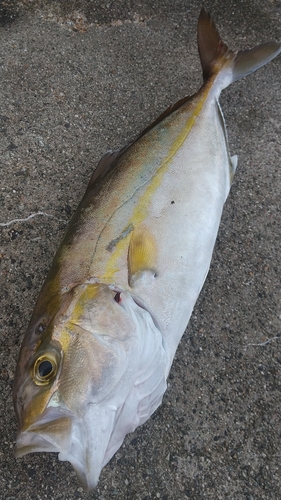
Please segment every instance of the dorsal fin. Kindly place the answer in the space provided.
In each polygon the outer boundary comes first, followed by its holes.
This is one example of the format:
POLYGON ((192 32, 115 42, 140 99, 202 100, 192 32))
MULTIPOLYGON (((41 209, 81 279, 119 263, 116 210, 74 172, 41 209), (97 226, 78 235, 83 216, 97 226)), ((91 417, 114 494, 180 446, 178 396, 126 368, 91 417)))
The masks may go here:
POLYGON ((111 167, 120 154, 119 150, 115 151, 109 150, 103 155, 98 164, 95 170, 92 175, 88 184, 88 188, 93 186, 92 185, 98 180, 102 179, 111 167))
POLYGON ((135 142, 142 137, 149 131, 151 130, 157 125, 161 122, 167 117, 182 106, 187 101, 192 99, 193 95, 191 96, 186 96, 178 101, 174 104, 170 106, 163 112, 149 125, 145 128, 137 138, 135 142))
POLYGON ((182 106, 186 102, 194 96, 186 96, 178 101, 174 104, 169 107, 155 120, 149 125, 131 142, 126 146, 120 150, 114 151, 110 150, 105 153, 100 160, 95 170, 92 175, 88 184, 88 188, 92 188, 95 183, 103 178, 110 169, 116 164, 118 159, 135 143, 148 132, 151 130, 163 120, 173 112, 182 106))

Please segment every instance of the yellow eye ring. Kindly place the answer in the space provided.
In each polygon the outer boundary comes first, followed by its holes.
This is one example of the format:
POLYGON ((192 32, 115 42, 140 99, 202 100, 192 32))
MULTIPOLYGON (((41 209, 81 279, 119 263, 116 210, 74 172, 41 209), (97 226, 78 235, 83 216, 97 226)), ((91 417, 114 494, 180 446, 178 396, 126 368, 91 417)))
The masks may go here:
POLYGON ((46 354, 42 355, 37 358, 34 364, 33 371, 33 376, 34 380, 37 385, 46 385, 56 376, 57 372, 57 362, 54 355, 51 352, 46 354))

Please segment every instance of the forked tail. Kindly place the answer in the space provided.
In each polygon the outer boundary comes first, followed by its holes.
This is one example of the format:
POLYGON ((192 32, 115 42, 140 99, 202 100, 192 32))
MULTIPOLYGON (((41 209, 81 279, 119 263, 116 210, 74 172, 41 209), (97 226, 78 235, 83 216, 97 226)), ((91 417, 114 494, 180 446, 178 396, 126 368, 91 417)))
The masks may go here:
POLYGON ((241 51, 237 53, 229 49, 222 40, 214 23, 209 14, 202 8, 198 22, 198 48, 202 66, 204 82, 206 82, 210 79, 219 76, 216 80, 218 84, 217 89, 218 93, 233 82, 253 72, 269 62, 281 52, 281 43, 271 41, 257 46, 250 50, 241 51))

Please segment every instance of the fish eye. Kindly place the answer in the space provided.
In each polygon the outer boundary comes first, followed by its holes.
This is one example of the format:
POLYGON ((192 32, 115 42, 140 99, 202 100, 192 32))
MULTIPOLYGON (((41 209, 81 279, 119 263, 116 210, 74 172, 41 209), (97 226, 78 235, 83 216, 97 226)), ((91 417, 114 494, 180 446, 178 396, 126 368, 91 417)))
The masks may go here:
POLYGON ((52 364, 49 360, 45 360, 40 363, 38 367, 38 372, 41 378, 45 378, 46 377, 51 373, 53 369, 53 365, 52 364))
POLYGON ((34 364, 33 372, 33 376, 34 380, 37 385, 42 385, 49 384, 50 380, 54 378, 57 372, 57 363, 55 357, 50 353, 38 357, 34 364))

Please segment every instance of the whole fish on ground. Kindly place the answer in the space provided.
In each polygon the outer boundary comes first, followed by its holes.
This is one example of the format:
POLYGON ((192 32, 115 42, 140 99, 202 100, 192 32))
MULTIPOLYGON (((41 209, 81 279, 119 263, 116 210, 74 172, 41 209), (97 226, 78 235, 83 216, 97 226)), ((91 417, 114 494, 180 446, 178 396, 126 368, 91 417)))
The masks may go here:
POLYGON ((202 9, 198 24, 198 47, 203 70, 204 85, 193 97, 186 97, 170 108, 145 130, 135 142, 120 152, 109 152, 101 160, 90 181, 85 194, 62 241, 41 291, 22 345, 14 383, 14 401, 19 427, 15 456, 42 451, 59 452, 59 459, 71 462, 85 488, 90 489, 96 486, 102 468, 120 447, 126 434, 145 422, 160 404, 166 388, 166 382, 176 349, 183 334, 208 271, 224 204, 236 169, 237 157, 230 157, 224 120, 218 101, 221 90, 267 63, 281 51, 281 43, 270 42, 239 53, 232 52, 221 39, 210 16, 202 9))

